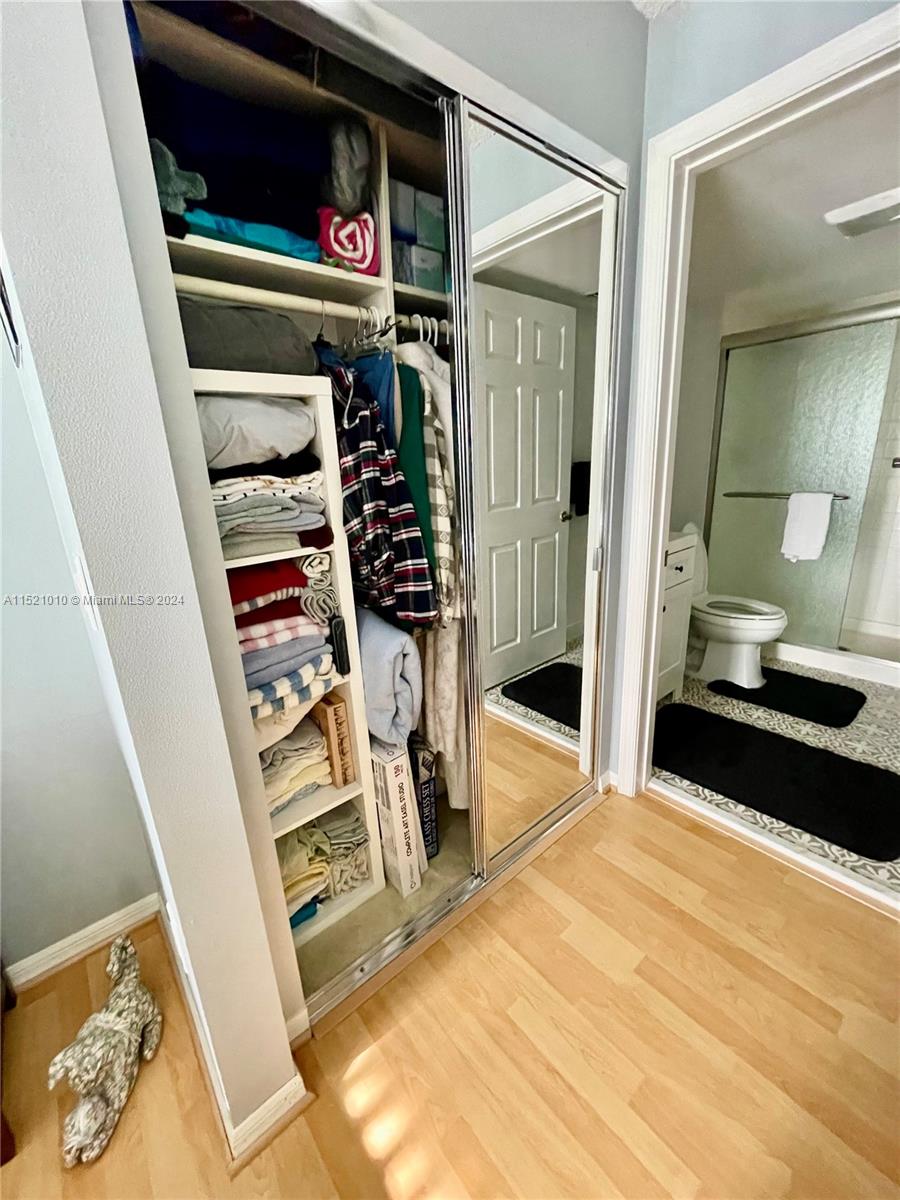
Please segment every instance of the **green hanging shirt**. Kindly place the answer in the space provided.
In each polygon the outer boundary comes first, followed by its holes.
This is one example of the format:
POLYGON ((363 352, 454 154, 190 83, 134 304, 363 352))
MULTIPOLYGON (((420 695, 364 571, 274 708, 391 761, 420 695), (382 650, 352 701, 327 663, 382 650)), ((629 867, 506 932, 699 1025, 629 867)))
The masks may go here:
POLYGON ((427 558, 434 576, 436 562, 430 503, 427 482, 423 433, 423 420, 424 398, 418 371, 401 362, 397 367, 400 381, 402 414, 402 429, 398 450, 398 459, 410 491, 421 532, 427 558))

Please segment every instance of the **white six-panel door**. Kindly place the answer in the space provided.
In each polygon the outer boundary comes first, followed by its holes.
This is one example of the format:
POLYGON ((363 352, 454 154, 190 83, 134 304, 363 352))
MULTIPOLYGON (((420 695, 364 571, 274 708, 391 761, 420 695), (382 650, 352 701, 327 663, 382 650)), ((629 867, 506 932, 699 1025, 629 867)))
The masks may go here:
POLYGON ((564 652, 567 626, 566 597, 569 500, 573 416, 576 313, 575 308, 483 284, 475 284, 475 408, 482 468, 479 473, 479 625, 484 687, 490 687, 564 652))

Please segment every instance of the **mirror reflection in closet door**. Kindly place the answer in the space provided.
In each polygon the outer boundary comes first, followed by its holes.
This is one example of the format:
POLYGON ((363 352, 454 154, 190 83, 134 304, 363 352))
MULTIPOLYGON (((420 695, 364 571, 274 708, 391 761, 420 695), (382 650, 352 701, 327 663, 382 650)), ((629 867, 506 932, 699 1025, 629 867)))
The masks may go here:
POLYGON ((473 362, 474 429, 477 443, 476 520, 478 641, 484 700, 484 791, 488 856, 496 856, 590 782, 596 697, 595 672, 586 668, 585 647, 596 663, 597 587, 587 555, 595 404, 595 373, 603 214, 603 191, 554 161, 470 116, 467 121, 474 289, 470 298, 473 362))

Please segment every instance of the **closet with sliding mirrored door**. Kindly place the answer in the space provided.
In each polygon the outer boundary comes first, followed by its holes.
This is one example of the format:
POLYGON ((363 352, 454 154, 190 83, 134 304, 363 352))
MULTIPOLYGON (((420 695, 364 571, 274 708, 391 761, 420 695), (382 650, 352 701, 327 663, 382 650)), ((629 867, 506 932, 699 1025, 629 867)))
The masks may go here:
POLYGON ((576 819, 602 791, 603 547, 607 526, 621 187, 592 166, 469 102, 415 64, 330 23, 317 6, 138 2, 92 16, 95 60, 111 143, 214 672, 289 1034, 293 1038, 392 963, 540 842, 576 819))

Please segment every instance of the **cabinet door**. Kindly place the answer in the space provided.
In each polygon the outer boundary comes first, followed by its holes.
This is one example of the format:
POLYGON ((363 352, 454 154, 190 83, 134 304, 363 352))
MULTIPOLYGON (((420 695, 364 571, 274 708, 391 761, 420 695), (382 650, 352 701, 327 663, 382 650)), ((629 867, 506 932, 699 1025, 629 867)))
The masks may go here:
POLYGON ((664 591, 657 694, 657 698, 674 691, 680 695, 683 678, 692 599, 692 586, 690 580, 667 589, 664 591))

